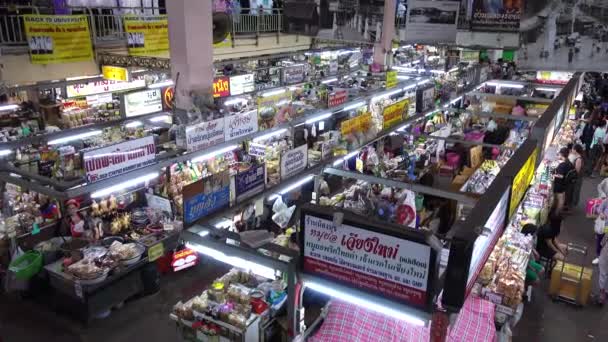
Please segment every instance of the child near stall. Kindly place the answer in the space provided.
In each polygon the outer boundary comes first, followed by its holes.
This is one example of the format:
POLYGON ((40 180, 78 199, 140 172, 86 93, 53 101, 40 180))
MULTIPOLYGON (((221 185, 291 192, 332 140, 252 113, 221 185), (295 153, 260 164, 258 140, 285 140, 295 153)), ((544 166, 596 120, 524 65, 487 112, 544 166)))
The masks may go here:
MULTIPOLYGON (((527 266, 526 273, 526 283, 537 287, 540 283, 541 276, 545 271, 544 267, 538 262, 540 259, 540 255, 536 249, 532 249, 530 258, 527 266)), ((525 235, 533 235, 535 242, 536 246, 537 233, 538 229, 536 225, 529 223, 522 227, 521 233, 525 235)))

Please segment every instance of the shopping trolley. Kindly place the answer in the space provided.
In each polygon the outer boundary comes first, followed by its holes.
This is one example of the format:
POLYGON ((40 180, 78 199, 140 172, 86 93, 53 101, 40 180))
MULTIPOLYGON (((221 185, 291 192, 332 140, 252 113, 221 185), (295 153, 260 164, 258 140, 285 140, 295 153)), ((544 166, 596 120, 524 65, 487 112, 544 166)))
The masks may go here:
POLYGON ((588 252, 585 246, 569 243, 567 246, 567 252, 564 261, 557 261, 551 273, 549 294, 553 300, 558 300, 578 306, 585 306, 590 296, 592 285, 592 269, 584 266, 588 252))

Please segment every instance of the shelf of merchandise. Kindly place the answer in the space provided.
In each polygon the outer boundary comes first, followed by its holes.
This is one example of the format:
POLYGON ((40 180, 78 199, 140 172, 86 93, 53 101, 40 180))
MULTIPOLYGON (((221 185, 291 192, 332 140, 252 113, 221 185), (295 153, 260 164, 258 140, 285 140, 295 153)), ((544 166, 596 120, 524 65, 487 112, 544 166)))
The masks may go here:
POLYGON ((544 103, 550 104, 554 100, 550 99, 541 98, 533 97, 527 97, 508 95, 502 95, 498 94, 486 93, 476 91, 468 94, 466 95, 470 96, 489 97, 493 97, 514 100, 519 100, 531 102, 544 103))

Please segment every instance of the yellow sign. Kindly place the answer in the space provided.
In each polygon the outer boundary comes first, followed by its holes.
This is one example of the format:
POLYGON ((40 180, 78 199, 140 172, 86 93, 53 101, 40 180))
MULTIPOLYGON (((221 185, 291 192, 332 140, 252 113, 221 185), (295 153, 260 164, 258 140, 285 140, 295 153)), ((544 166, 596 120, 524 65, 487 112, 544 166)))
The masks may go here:
POLYGON ((128 50, 130 55, 137 56, 146 56, 162 54, 169 52, 168 20, 166 15, 128 15, 124 17, 124 24, 127 35, 128 50))
POLYGON ((386 89, 392 88, 396 86, 398 81, 397 80, 397 71, 387 71, 386 74, 386 89))
POLYGON ((519 171, 515 177, 512 184, 512 188, 510 204, 509 209, 509 217, 511 217, 515 212, 526 191, 534 176, 538 151, 538 148, 536 148, 526 162, 519 171))
POLYGON ((103 78, 107 80, 112 80, 117 81, 128 82, 129 80, 129 73, 127 69, 122 67, 112 66, 108 66, 104 65, 103 64, 102 69, 103 78))
POLYGON ((363 132, 367 130, 371 127, 371 113, 365 113, 350 119, 342 121, 340 128, 342 135, 345 136, 352 133, 356 133, 363 132))
POLYGON ((63 63, 85 61, 93 59, 93 52, 87 17, 82 15, 23 15, 24 24, 28 41, 31 58, 33 64, 63 63))
POLYGON ((232 47, 232 38, 230 33, 229 33, 226 38, 222 41, 218 43, 214 43, 213 46, 215 48, 232 47))
POLYGON ((148 250, 148 262, 152 262, 164 255, 164 246, 162 242, 159 242, 159 243, 155 245, 150 247, 148 250))
POLYGON ((409 108, 409 99, 405 99, 388 106, 384 108, 383 115, 383 129, 387 129, 401 122, 408 116, 407 112, 409 108))

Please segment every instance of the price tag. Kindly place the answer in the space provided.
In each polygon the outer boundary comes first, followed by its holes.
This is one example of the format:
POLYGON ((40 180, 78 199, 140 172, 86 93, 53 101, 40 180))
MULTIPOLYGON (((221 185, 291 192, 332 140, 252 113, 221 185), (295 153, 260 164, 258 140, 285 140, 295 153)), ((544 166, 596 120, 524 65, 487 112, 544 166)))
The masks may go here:
POLYGON ((163 255, 164 255, 164 246, 162 242, 160 242, 153 246, 148 249, 148 261, 151 262, 155 261, 163 255))
POLYGON ((82 285, 81 285, 80 281, 76 280, 74 286, 76 296, 82 299, 84 298, 82 285))
POLYGON ((173 231, 174 229, 174 227, 173 223, 164 223, 163 226, 163 230, 168 231, 173 231))
POLYGON ((359 172, 363 173, 364 164, 363 163, 362 159, 358 158, 356 160, 356 170, 359 172))

